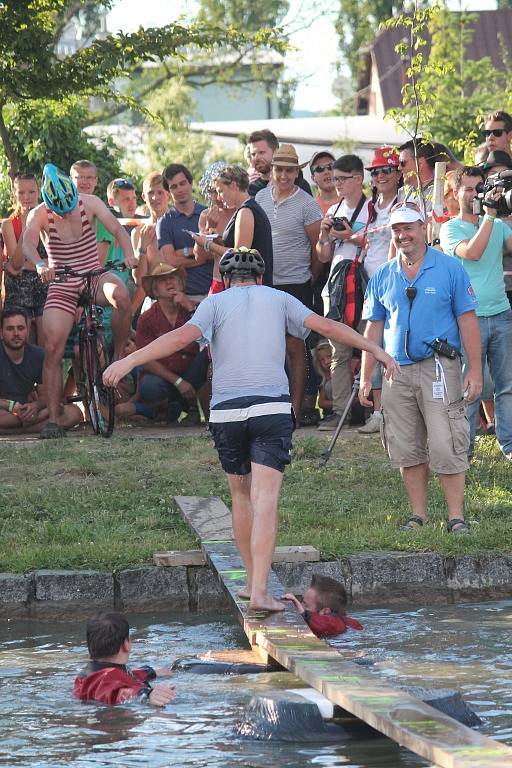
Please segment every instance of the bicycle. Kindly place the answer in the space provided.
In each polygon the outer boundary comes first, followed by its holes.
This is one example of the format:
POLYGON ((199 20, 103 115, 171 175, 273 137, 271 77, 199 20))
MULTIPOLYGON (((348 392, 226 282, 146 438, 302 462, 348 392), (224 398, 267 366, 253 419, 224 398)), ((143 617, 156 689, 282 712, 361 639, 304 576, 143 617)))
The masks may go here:
POLYGON ((79 346, 77 380, 77 390, 79 394, 70 400, 82 400, 88 412, 94 433, 107 437, 111 437, 114 426, 114 394, 113 389, 104 385, 102 376, 103 372, 110 362, 110 353, 104 337, 100 314, 94 301, 93 278, 124 266, 118 263, 87 272, 77 272, 68 266, 60 267, 55 270, 56 278, 76 277, 84 278, 86 283, 80 294, 78 304, 83 310, 79 332, 79 346))

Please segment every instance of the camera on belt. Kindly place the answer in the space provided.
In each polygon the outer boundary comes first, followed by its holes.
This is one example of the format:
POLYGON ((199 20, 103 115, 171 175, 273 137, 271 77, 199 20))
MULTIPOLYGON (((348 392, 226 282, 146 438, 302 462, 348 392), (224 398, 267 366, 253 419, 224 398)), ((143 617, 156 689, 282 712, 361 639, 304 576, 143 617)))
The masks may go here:
POLYGON ((427 346, 428 346, 436 353, 441 356, 446 357, 453 360, 461 356, 460 352, 453 346, 448 343, 446 339, 442 339, 436 338, 432 343, 426 342, 427 346))
POLYGON ((497 190, 501 191, 501 195, 497 201, 485 201, 485 206, 495 208, 497 217, 505 217, 509 216, 512 210, 512 170, 505 170, 493 175, 489 175, 485 181, 479 183, 476 187, 477 196, 473 203, 473 214, 480 215, 483 211, 483 207, 485 195, 492 190, 497 190))

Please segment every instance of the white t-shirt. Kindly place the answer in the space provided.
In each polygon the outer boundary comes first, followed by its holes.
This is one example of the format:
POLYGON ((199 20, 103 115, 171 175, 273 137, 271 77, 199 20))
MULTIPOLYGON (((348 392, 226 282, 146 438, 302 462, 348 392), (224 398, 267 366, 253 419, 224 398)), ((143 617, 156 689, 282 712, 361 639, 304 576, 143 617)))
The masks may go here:
MULTIPOLYGON (((338 263, 343 260, 348 259, 354 260, 357 254, 359 246, 353 241, 336 241, 333 258, 331 263, 330 274, 338 263)), ((342 201, 338 208, 337 204, 330 207, 327 214, 338 218, 345 217, 350 221, 357 206, 349 208, 346 202, 342 201)), ((357 216, 352 228, 356 232, 363 231, 368 220, 368 200, 366 200, 357 216)), ((328 281, 322 291, 322 297, 328 298, 328 281)))
POLYGON ((364 268, 369 278, 371 278, 379 266, 387 261, 391 236, 391 230, 389 226, 390 212, 394 199, 386 207, 380 208, 377 202, 375 207, 376 213, 376 219, 368 226, 367 233, 367 238, 368 246, 366 256, 364 260, 364 268))

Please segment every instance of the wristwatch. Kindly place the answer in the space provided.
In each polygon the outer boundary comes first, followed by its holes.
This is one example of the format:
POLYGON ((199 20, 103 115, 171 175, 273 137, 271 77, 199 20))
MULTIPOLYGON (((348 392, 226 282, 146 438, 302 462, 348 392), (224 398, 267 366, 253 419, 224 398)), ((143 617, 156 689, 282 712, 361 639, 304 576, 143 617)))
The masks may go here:
POLYGON ((190 256, 190 251, 191 249, 187 246, 186 245, 183 249, 183 255, 186 259, 187 258, 190 256))

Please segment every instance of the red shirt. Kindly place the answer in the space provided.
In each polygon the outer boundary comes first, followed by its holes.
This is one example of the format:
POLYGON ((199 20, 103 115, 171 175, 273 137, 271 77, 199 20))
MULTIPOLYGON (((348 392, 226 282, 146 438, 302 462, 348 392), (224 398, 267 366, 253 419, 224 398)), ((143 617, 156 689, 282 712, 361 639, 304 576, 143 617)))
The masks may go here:
POLYGON ((316 636, 321 638, 328 637, 333 637, 345 633, 348 628, 359 630, 363 630, 363 625, 358 621, 346 615, 342 617, 335 614, 321 614, 317 612, 313 612, 305 611, 303 616, 312 631, 316 636))
POLYGON ((74 695, 81 700, 90 701, 97 701, 107 704, 120 704, 138 697, 142 699, 147 698, 151 692, 149 681, 155 678, 155 672, 151 667, 145 667, 129 671, 125 665, 115 664, 104 662, 91 661, 85 671, 74 680, 74 695))
MULTIPOLYGON (((174 325, 171 324, 156 301, 151 307, 139 317, 136 332, 136 345, 139 350, 161 336, 184 325, 190 319, 191 314, 180 308, 174 325)), ((199 350, 198 344, 194 342, 178 352, 160 360, 167 370, 181 375, 186 372, 199 350)))

